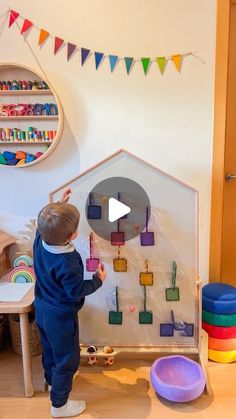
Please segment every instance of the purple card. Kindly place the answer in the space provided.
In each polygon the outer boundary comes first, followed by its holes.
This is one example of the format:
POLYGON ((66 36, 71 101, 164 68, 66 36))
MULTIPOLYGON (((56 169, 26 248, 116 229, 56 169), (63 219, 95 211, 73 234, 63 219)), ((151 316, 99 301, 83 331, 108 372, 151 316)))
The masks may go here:
POLYGON ((169 337, 167 336, 172 337, 174 334, 174 325, 171 323, 168 323, 164 324, 160 324, 160 336, 163 337, 169 337))
POLYGON ((86 270, 89 272, 95 272, 97 270, 99 262, 99 258, 87 258, 86 261, 86 270))
POLYGON ((154 232, 146 231, 145 232, 141 232, 140 237, 140 242, 141 246, 153 246, 154 244, 154 232))

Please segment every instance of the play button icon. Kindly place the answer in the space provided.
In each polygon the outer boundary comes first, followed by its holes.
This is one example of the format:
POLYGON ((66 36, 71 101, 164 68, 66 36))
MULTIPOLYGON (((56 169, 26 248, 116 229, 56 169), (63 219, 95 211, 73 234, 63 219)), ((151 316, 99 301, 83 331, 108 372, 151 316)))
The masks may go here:
POLYGON ((103 180, 94 186, 93 190, 89 191, 86 203, 85 211, 90 228, 99 236, 106 240, 110 241, 111 245, 117 246, 124 245, 127 241, 132 239, 139 235, 146 228, 151 211, 150 202, 149 198, 142 186, 129 178, 121 177, 112 177, 103 180))
POLYGON ((117 220, 130 213, 131 210, 130 207, 124 204, 116 199, 112 198, 109 198, 108 211, 108 218, 110 222, 113 222, 117 220))

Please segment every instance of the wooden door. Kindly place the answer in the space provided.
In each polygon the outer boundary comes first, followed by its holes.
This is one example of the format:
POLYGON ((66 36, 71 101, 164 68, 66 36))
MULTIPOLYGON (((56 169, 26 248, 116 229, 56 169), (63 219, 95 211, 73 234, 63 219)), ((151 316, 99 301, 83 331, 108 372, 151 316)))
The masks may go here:
POLYGON ((222 236, 222 250, 221 273, 221 281, 232 284, 236 286, 236 5, 233 1, 230 8, 229 37, 229 48, 228 71, 227 91, 226 112, 225 152, 224 173, 223 200, 222 236))

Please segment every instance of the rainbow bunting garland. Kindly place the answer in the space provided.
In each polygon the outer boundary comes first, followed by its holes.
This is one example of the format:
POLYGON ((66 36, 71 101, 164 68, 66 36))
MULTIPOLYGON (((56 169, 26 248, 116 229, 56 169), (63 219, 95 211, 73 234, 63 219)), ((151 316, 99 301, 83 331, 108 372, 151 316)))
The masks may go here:
POLYGON ((200 62, 205 63, 203 59, 192 52, 180 54, 176 54, 169 56, 158 56, 154 58, 144 56, 146 57, 137 58, 130 56, 126 56, 120 57, 116 55, 107 55, 102 52, 94 51, 84 47, 78 47, 75 43, 67 42, 63 39, 57 36, 52 35, 46 30, 42 28, 39 28, 26 18, 22 17, 17 11, 9 10, 9 24, 8 26, 10 29, 15 22, 20 31, 20 34, 27 36, 28 29, 33 28, 39 31, 38 46, 42 47, 47 39, 50 37, 54 40, 54 55, 56 55, 62 48, 65 44, 67 47, 67 61, 70 60, 76 50, 80 50, 81 65, 83 66, 89 57, 93 54, 94 58, 96 71, 101 66, 105 58, 109 60, 110 70, 112 73, 120 60, 124 62, 127 75, 129 75, 136 62, 140 62, 145 76, 148 74, 152 62, 155 62, 158 69, 163 76, 168 62, 172 62, 177 71, 181 72, 184 57, 191 56, 197 58, 200 62), (19 18, 24 21, 21 27, 18 22, 19 18))
POLYGON ((8 274, 8 282, 11 283, 31 283, 35 282, 35 275, 34 271, 32 267, 23 266, 19 266, 15 268, 8 274))

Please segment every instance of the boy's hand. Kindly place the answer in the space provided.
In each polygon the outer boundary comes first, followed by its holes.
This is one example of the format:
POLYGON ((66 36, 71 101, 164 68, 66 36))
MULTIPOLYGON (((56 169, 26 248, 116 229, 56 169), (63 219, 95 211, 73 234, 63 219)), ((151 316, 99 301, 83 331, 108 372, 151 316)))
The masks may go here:
POLYGON ((67 203, 69 200, 72 192, 71 189, 67 189, 62 195, 60 202, 63 203, 67 203))
POLYGON ((97 270, 97 275, 102 282, 106 279, 106 272, 104 266, 104 264, 99 264, 97 270))

